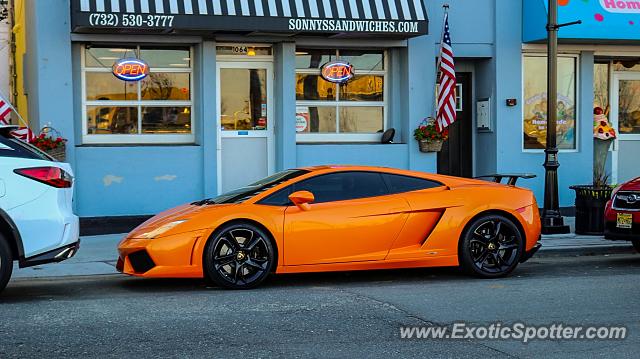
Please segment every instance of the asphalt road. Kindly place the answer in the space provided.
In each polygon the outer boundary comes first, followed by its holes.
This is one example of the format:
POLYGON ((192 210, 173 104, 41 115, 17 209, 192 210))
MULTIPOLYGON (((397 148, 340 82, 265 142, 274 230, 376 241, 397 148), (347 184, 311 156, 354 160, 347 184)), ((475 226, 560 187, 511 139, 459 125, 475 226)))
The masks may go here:
POLYGON ((560 357, 564 358, 615 357, 637 357, 640 349, 640 256, 623 254, 610 256, 539 258, 522 265, 512 277, 498 280, 470 279, 454 269, 432 269, 280 276, 271 279, 261 288, 249 291, 230 291, 208 287, 202 281, 184 280, 144 280, 116 275, 14 280, 0 297, 0 358, 117 357, 122 358, 307 357, 328 358, 421 357, 560 357), (517 341, 401 339, 399 327, 454 323, 460 321, 479 326, 499 321, 506 323, 523 322, 530 325, 541 325, 561 322, 567 325, 622 325, 628 328, 629 337, 621 341, 536 341, 526 344, 517 341))

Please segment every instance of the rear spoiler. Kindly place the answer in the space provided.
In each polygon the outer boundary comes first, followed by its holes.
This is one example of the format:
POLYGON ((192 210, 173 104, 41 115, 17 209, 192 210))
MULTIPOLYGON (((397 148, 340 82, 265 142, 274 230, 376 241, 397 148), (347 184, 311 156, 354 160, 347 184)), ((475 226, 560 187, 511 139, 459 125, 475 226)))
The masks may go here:
POLYGON ((490 175, 479 176, 475 179, 492 179, 492 181, 498 183, 502 183, 503 178, 508 178, 507 184, 510 185, 515 186, 519 178, 526 179, 531 179, 537 177, 535 174, 492 174, 490 175))
POLYGON ((16 130, 20 127, 16 125, 0 125, 0 136, 5 137, 12 137, 11 134, 11 132, 16 130))

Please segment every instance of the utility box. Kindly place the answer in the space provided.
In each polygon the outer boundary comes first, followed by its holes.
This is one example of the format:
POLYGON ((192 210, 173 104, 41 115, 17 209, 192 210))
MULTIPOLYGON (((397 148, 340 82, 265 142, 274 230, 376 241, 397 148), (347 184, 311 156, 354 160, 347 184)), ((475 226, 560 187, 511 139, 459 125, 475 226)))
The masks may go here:
POLYGON ((477 128, 478 132, 492 132, 491 121, 491 110, 490 99, 482 99, 477 102, 477 112, 476 116, 477 128))

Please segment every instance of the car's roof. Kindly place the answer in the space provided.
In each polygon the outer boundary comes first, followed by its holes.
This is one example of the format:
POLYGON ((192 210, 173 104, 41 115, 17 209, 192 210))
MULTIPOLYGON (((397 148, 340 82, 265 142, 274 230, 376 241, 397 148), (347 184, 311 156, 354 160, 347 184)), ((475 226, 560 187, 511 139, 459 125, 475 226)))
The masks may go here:
POLYGON ((366 171, 387 173, 424 178, 440 182, 448 186, 454 186, 454 187, 472 184, 480 184, 495 185, 495 183, 479 180, 455 177, 431 173, 416 171, 399 169, 387 167, 375 166, 349 165, 319 165, 300 168, 302 170, 306 170, 312 172, 321 172, 326 173, 348 171, 366 171))

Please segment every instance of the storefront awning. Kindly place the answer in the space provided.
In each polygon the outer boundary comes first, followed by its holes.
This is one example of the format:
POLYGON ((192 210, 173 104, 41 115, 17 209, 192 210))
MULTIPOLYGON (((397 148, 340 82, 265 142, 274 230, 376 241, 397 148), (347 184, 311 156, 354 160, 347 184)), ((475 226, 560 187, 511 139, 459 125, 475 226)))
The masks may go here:
POLYGON ((258 33, 294 35, 299 34, 318 34, 330 36, 338 34, 358 36, 381 35, 396 37, 411 37, 426 34, 428 30, 428 22, 425 7, 421 0, 72 0, 72 31, 78 33, 138 33, 142 32, 175 33, 201 32, 206 33, 258 33))
MULTIPOLYGON (((560 29, 558 34, 560 42, 571 43, 635 43, 640 40, 640 1, 620 0, 559 0, 558 19, 560 24, 580 20, 583 24, 564 27, 560 29)), ((541 42, 547 39, 546 28, 548 9, 548 0, 524 0, 523 11, 523 41, 528 43, 533 42, 541 42)))

